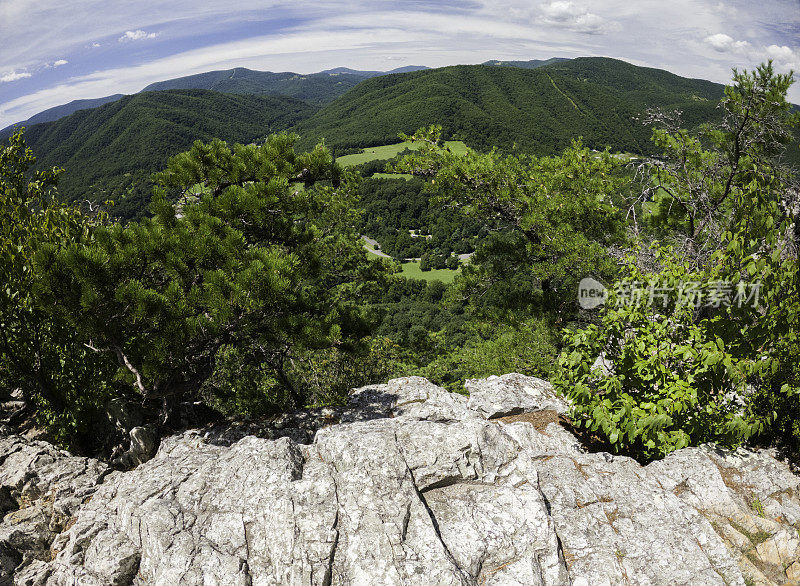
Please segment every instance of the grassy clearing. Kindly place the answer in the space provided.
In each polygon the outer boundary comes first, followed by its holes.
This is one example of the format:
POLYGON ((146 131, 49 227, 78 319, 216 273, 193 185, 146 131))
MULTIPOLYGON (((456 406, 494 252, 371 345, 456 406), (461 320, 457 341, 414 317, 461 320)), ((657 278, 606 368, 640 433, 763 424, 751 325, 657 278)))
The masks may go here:
POLYGON ((469 149, 464 142, 460 141, 446 141, 445 144, 454 154, 461 155, 466 154, 469 149))
POLYGON ((360 165, 375 160, 387 160, 392 158, 407 148, 411 150, 417 150, 419 146, 408 141, 400 143, 368 148, 359 153, 338 157, 337 162, 344 167, 360 165))
POLYGON ((428 281, 441 281, 445 283, 451 283, 459 270, 441 269, 436 269, 428 271, 420 271, 420 262, 416 261, 402 263, 402 275, 407 278, 420 279, 428 281))
MULTIPOLYGON (((436 269, 428 271, 420 271, 420 261, 408 261, 401 264, 401 275, 407 278, 420 279, 427 281, 440 281, 448 284, 452 282, 456 274, 460 272, 460 269, 455 270, 447 269, 436 269)), ((387 262, 391 259, 378 255, 371 245, 365 244, 365 249, 370 253, 373 260, 381 260, 387 262)))
MULTIPOLYGON (((368 148, 359 153, 338 157, 337 162, 344 167, 360 165, 375 160, 388 160, 393 158, 406 149, 413 150, 417 150, 420 145, 408 141, 399 143, 368 148)), ((454 153, 459 154, 467 153, 468 148, 462 141, 447 141, 446 144, 454 153)))

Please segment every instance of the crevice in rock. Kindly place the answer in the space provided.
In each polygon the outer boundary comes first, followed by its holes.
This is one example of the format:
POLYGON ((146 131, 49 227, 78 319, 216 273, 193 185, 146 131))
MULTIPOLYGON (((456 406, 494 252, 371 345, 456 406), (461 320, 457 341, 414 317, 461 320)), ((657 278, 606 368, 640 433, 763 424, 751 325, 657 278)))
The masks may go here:
POLYGON ((503 411, 498 411, 486 419, 491 420, 497 420, 506 417, 514 416, 523 414, 526 411, 520 407, 515 408, 511 408, 503 411))
POLYGON ((240 562, 239 572, 244 575, 244 582, 245 586, 252 586, 252 576, 249 569, 249 565, 247 560, 242 559, 240 562))
MULTIPOLYGON (((108 476, 114 471, 111 467, 106 467, 98 476, 96 480, 96 487, 104 483, 107 476, 108 476)), ((87 500, 92 497, 90 494, 84 502, 89 501, 87 500)))
POLYGON ((137 555, 135 563, 131 566, 130 571, 126 575, 122 577, 120 584, 122 586, 133 586, 139 573, 139 571, 141 564, 141 554, 137 555))
POLYGON ((577 556, 566 551, 563 546, 561 539, 554 524, 554 531, 556 535, 557 547, 560 562, 562 562, 566 570, 568 581, 571 585, 572 581, 570 574, 571 567, 577 556))
POLYGON ((339 511, 340 505, 338 490, 338 486, 336 479, 334 466, 324 461, 319 451, 316 452, 325 465, 328 470, 333 486, 333 496, 336 507, 335 517, 332 526, 333 534, 333 541, 327 561, 325 572, 323 576, 322 586, 331 586, 333 578, 335 559, 339 543, 340 534, 339 527, 339 521, 340 515, 339 511))
POLYGON ((441 544, 448 559, 458 571, 464 582, 470 586, 478 586, 477 580, 458 565, 455 559, 441 535, 441 531, 437 520, 433 512, 429 506, 423 494, 417 488, 416 484, 413 479, 413 474, 409 468, 409 474, 411 475, 416 494, 423 505, 431 521, 432 525, 437 537, 441 544))
POLYGON ((297 443, 295 441, 291 446, 291 450, 295 457, 295 461, 292 462, 294 465, 291 471, 291 478, 292 482, 297 482, 302 480, 304 475, 306 463, 305 457, 303 453, 299 448, 297 443))
MULTIPOLYGON (((5 584, 13 584, 10 579, 6 583, 4 576, 9 572, 14 572, 23 562, 24 558, 23 553, 6 543, 0 541, 0 586, 5 586, 5 584)), ((12 573, 8 575, 9 579, 14 574, 12 573)))
POLYGON ((394 436, 396 447, 408 473, 416 495, 425 509, 428 515, 437 538, 441 545, 448 560, 458 572, 461 578, 463 583, 469 586, 478 586, 477 579, 459 566, 444 540, 437 520, 427 501, 417 485, 414 475, 406 460, 395 430, 394 436))
POLYGON ((246 520, 245 522, 244 517, 242 514, 242 524, 244 541, 245 549, 246 560, 250 560, 250 548, 248 532, 246 520))
POLYGON ((19 503, 12 495, 7 486, 0 486, 0 521, 8 513, 19 509, 19 503))
POLYGON ((477 484, 475 485, 486 484, 481 482, 475 482, 465 481, 461 476, 449 476, 441 479, 428 485, 417 491, 423 494, 436 489, 440 489, 460 484, 477 484))
POLYGON ((411 503, 407 503, 406 510, 402 522, 401 535, 401 539, 403 542, 406 540, 408 528, 410 522, 411 510, 411 503))
MULTIPOLYGON (((337 505, 337 509, 332 528, 334 532, 334 540, 331 547, 331 551, 327 561, 326 569, 323 577, 322 586, 331 586, 336 552, 338 547, 339 535, 338 525, 339 519, 338 504, 337 505)), ((338 503, 338 497, 336 502, 338 503)))
MULTIPOLYGON (((551 511, 551 504, 544 491, 540 488, 539 491, 546 509, 547 515, 552 518, 551 511)), ((559 543, 559 548, 560 546, 560 541, 559 543)))

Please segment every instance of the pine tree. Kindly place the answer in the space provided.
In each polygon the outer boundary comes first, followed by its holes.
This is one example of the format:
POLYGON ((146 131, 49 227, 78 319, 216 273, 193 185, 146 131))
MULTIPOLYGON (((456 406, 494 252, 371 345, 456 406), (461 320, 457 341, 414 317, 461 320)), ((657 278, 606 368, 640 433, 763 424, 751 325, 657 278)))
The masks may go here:
POLYGON ((302 406, 313 399, 292 374, 299 356, 326 349, 349 353, 359 351, 368 329, 360 304, 366 292, 386 274, 382 264, 369 261, 354 230, 355 178, 343 172, 323 146, 301 155, 294 152, 294 135, 278 134, 259 145, 228 145, 218 139, 206 144, 196 142, 191 150, 171 158, 166 170, 154 177, 158 186, 152 202, 153 217, 126 225, 114 224, 96 229, 91 242, 48 248, 39 263, 48 303, 62 308, 86 346, 119 368, 117 379, 123 387, 142 396, 144 404, 159 408, 161 421, 169 424, 178 403, 203 399, 214 405, 213 386, 210 397, 202 393, 208 382, 246 372, 265 381, 260 391, 277 393, 270 399, 275 406, 302 406))

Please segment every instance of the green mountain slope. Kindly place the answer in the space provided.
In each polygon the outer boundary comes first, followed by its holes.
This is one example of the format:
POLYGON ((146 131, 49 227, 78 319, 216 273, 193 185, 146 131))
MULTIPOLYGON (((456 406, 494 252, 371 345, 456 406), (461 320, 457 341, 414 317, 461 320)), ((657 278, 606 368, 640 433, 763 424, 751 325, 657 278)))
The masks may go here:
POLYGON ((688 125, 712 119, 717 115, 716 104, 722 93, 722 85, 700 80, 690 80, 662 71, 637 67, 621 61, 602 58, 580 58, 535 69, 488 66, 456 66, 366 80, 298 126, 305 147, 324 137, 334 147, 346 148, 371 146, 396 141, 398 132, 408 133, 431 123, 442 123, 447 137, 463 140, 470 146, 484 150, 493 146, 510 149, 515 144, 522 150, 543 154, 561 151, 572 139, 582 136, 588 145, 599 149, 608 145, 616 150, 643 153, 651 152, 649 129, 635 121, 650 106, 683 110, 688 125))
POLYGON ((287 129, 314 112, 315 108, 294 98, 225 94, 203 90, 175 90, 135 94, 92 110, 82 110, 57 121, 33 126, 26 130, 27 143, 39 157, 38 166, 60 165, 66 169, 58 190, 69 200, 115 200, 114 213, 123 217, 134 217, 146 211, 151 189, 149 174, 164 167, 168 158, 190 147, 194 140, 208 141, 215 137, 228 141, 247 143, 274 132, 287 129))
MULTIPOLYGON (((638 67, 616 60, 601 58, 583 58, 555 62, 535 69, 506 66, 457 66, 380 76, 364 80, 322 110, 290 97, 243 95, 195 89, 142 92, 92 110, 81 110, 57 121, 30 126, 26 138, 43 165, 58 165, 67 168, 60 189, 67 199, 115 200, 117 215, 131 218, 145 212, 150 193, 149 174, 163 167, 168 157, 188 148, 194 139, 209 140, 215 136, 229 141, 248 142, 276 131, 290 128, 302 135, 298 148, 309 148, 322 138, 338 150, 396 143, 398 132, 410 133, 433 122, 443 124, 447 138, 462 140, 469 146, 483 150, 497 147, 549 155, 561 151, 580 135, 589 146, 645 154, 653 153, 649 129, 637 121, 649 106, 681 110, 688 126, 715 119, 723 86, 706 81, 682 78, 665 71, 638 67)), ((247 76, 226 78, 209 74, 203 82, 215 87, 228 87, 234 79, 244 89, 247 76)), ((790 150, 794 163, 800 162, 800 152, 795 144, 790 150)), ((356 80, 355 74, 341 73, 327 76, 356 80)))

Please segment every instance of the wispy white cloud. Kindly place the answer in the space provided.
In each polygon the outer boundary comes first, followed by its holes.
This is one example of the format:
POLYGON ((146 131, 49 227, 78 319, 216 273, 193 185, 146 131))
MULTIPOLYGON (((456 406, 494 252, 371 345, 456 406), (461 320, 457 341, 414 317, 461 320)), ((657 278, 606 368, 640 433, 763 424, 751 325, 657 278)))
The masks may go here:
POLYGON ((20 72, 13 71, 0 75, 0 83, 6 83, 15 81, 26 78, 30 78, 31 74, 27 72, 20 72))
POLYGON ((138 29, 134 31, 127 31, 117 40, 120 42, 136 41, 140 40, 149 39, 155 38, 159 33, 148 33, 140 29, 138 29))
POLYGON ((786 71, 800 69, 800 50, 784 45, 771 44, 766 46, 753 44, 743 40, 735 40, 729 35, 722 33, 718 33, 704 38, 705 42, 718 52, 728 54, 732 58, 742 58, 754 63, 772 60, 779 70, 786 71))
POLYGON ((53 67, 59 67, 65 65, 69 63, 66 59, 60 59, 55 61, 52 64, 53 67))
POLYGON ((748 48, 751 45, 746 41, 736 41, 729 35, 722 33, 715 34, 705 38, 705 42, 707 43, 717 51, 721 52, 738 51, 748 48))
POLYGON ((791 69, 797 72, 800 70, 800 49, 783 45, 783 46, 773 44, 768 46, 764 50, 764 54, 768 59, 773 59, 780 68, 785 69, 791 69))
POLYGON ((602 34, 621 29, 620 25, 588 10, 587 8, 580 6, 569 0, 556 0, 546 4, 541 5, 541 22, 553 26, 564 27, 577 32, 593 34, 602 34))

